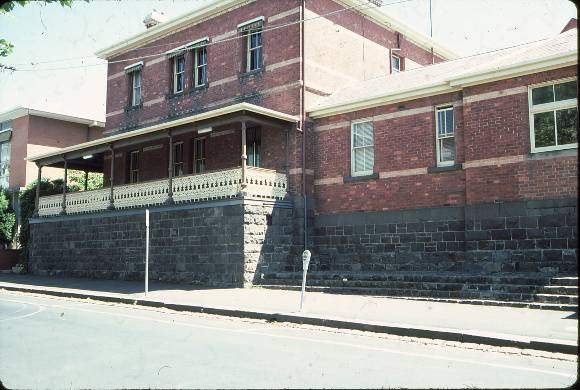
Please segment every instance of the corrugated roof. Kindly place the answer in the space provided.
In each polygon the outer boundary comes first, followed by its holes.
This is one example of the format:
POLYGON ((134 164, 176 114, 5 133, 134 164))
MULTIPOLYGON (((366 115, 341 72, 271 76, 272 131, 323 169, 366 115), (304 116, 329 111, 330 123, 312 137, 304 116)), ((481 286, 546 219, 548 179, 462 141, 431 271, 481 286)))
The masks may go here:
MULTIPOLYGON (((330 115, 340 112, 347 112, 370 107, 363 104, 367 102, 373 106, 381 105, 379 100, 400 97, 398 101, 411 99, 419 97, 423 91, 430 90, 443 93, 447 90, 457 89, 462 85, 468 84, 472 85, 476 83, 475 78, 481 79, 481 75, 491 75, 486 82, 493 78, 505 78, 510 77, 506 70, 512 70, 517 71, 516 67, 551 59, 553 67, 557 67, 558 59, 573 57, 577 64, 577 30, 573 29, 565 32, 555 37, 522 45, 440 63, 355 83, 321 100, 308 110, 313 117, 318 117, 330 115), (373 100, 376 104, 372 105, 373 100)), ((561 64, 567 65, 562 59, 561 64)))

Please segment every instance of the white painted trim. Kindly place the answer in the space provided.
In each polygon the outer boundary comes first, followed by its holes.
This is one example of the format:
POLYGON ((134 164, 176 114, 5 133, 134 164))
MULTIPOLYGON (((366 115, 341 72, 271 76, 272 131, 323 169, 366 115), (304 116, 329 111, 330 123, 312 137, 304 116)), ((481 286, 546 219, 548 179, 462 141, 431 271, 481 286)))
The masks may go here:
POLYGON ((270 22, 270 23, 284 18, 300 12, 300 7, 296 7, 287 11, 282 12, 278 14, 268 17, 268 22, 270 22))
POLYGON ((519 94, 527 93, 527 88, 528 87, 524 86, 517 87, 511 88, 495 91, 484 93, 464 97, 463 100, 464 103, 472 103, 491 99, 519 94))
POLYGON ((0 122, 11 120, 22 117, 28 115, 41 117, 58 120, 87 125, 90 127, 105 127, 105 123, 101 121, 97 121, 92 119, 82 118, 68 115, 22 107, 17 107, 10 110, 4 112, 0 114, 0 122))
POLYGON ((210 119, 244 110, 250 112, 270 117, 291 123, 295 123, 299 121, 298 117, 252 104, 243 102, 218 109, 166 122, 149 127, 98 139, 58 150, 58 152, 48 153, 27 157, 26 160, 33 162, 71 152, 108 144, 117 141, 131 138, 159 131, 173 127, 210 119))
POLYGON ((124 71, 125 71, 131 68, 139 66, 143 66, 143 61, 139 61, 139 62, 134 63, 125 67, 124 66, 124 71))
POLYGON ((198 39, 188 43, 175 48, 169 50, 163 53, 167 55, 179 52, 187 49, 191 46, 192 46, 196 45, 200 43, 207 42, 209 43, 209 37, 206 36, 206 37, 198 39))
POLYGON ((246 26, 256 22, 260 21, 264 22, 265 19, 264 16, 261 16, 257 17, 241 23, 237 25, 237 29, 239 29, 246 26))

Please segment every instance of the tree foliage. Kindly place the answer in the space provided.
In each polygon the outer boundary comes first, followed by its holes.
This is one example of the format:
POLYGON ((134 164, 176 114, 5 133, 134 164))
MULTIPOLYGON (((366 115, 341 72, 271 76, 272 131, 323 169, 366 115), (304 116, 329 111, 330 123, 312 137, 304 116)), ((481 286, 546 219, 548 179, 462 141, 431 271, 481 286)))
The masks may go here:
POLYGON ((16 217, 11 205, 10 204, 9 198, 4 191, 0 191, 0 245, 5 247, 9 245, 12 241, 14 233, 14 229, 16 220, 16 217))
MULTIPOLYGON (((85 189, 85 174, 83 171, 73 170, 68 170, 68 182, 69 186, 75 186, 81 189, 85 189)), ((88 176, 87 190, 92 190, 99 189, 103 188, 103 174, 90 172, 88 176)))

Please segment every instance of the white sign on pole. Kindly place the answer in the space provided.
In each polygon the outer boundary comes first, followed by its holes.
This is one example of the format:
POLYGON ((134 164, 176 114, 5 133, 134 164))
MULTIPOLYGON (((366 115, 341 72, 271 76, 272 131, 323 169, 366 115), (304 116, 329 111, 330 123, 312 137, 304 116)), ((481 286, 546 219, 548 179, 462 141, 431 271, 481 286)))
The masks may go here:
POLYGON ((148 293, 148 268, 149 260, 149 209, 145 209, 146 231, 146 240, 145 247, 146 245, 145 258, 145 295, 149 294, 148 293))
POLYGON ((302 287, 301 294, 300 307, 300 311, 302 311, 305 291, 306 281, 306 276, 311 256, 311 252, 309 250, 305 250, 302 255, 303 267, 303 274, 302 287))

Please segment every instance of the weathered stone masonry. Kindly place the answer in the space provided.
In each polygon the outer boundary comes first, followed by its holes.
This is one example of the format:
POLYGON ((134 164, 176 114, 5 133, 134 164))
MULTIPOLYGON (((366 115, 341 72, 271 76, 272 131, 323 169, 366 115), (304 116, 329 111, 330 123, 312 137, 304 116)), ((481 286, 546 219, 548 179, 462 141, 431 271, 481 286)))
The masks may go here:
POLYGON ((459 207, 442 207, 391 211, 318 215, 313 230, 312 245, 314 253, 312 271, 331 271, 341 275, 349 275, 359 272, 381 274, 396 272, 447 272, 464 273, 525 272, 573 275, 577 273, 577 208, 576 199, 564 199, 488 204, 459 207))
MULTIPOLYGON (((150 243, 150 279, 217 287, 240 287, 254 282, 262 268, 278 271, 281 264, 285 264, 291 251, 292 209, 283 203, 235 199, 225 201, 169 207, 151 208, 150 243)), ((144 279, 145 235, 144 209, 99 214, 37 219, 31 222, 32 245, 30 267, 33 274, 132 280, 144 279)))

